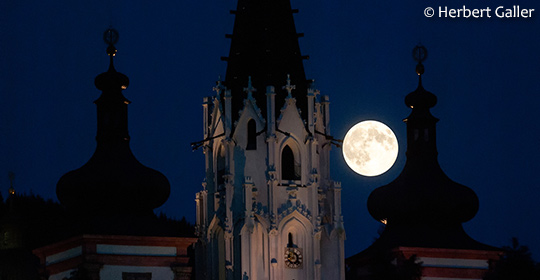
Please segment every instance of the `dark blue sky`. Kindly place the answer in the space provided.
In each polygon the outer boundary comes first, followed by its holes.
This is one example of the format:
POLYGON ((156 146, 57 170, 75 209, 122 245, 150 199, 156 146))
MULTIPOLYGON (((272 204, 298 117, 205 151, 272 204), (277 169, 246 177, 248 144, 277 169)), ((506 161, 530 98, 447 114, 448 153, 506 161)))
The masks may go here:
MULTIPOLYGON (((343 185, 343 208, 347 230, 346 255, 352 255, 366 248, 376 236, 379 225, 367 212, 366 200, 372 190, 393 180, 400 172, 405 160, 405 125, 401 121, 410 113, 403 101, 405 95, 417 87, 417 79, 410 51, 419 41, 428 48, 429 55, 423 80, 425 88, 438 96, 439 103, 431 112, 440 119, 438 128, 439 163, 450 178, 473 189, 480 198, 480 209, 476 217, 464 226, 474 239, 495 246, 507 245, 514 236, 531 248, 536 259, 540 259, 540 185, 538 181, 540 150, 539 117, 540 103, 540 6, 534 1, 519 0, 506 4, 536 9, 530 19, 500 19, 495 17, 479 19, 445 19, 424 17, 424 9, 429 6, 484 8, 488 5, 493 9, 507 1, 382 1, 367 4, 363 1, 292 0, 292 7, 301 10, 295 16, 297 31, 306 34, 300 41, 302 53, 312 57, 304 63, 308 78, 314 78, 321 93, 330 95, 332 135, 341 139, 350 127, 361 120, 372 119, 383 121, 394 130, 400 142, 400 151, 396 165, 386 174, 372 179, 356 175, 346 165, 339 149, 332 150, 332 177, 343 185)), ((130 86, 123 94, 133 102, 129 107, 129 124, 132 150, 141 163, 163 172, 171 182, 172 192, 168 202, 157 210, 194 221, 195 211, 194 194, 201 189, 204 165, 202 151, 192 152, 189 143, 202 139, 202 98, 209 95, 217 77, 225 74, 226 63, 218 58, 228 55, 230 40, 223 35, 232 31, 234 17, 228 11, 236 8, 236 1, 40 1, 0 1, 0 191, 5 198, 9 186, 8 171, 16 172, 15 186, 21 192, 29 192, 56 199, 55 186, 61 175, 83 165, 91 156, 95 147, 96 117, 94 101, 101 94, 94 86, 94 77, 107 69, 109 64, 101 34, 111 25, 120 32, 115 68, 130 77, 130 86)))

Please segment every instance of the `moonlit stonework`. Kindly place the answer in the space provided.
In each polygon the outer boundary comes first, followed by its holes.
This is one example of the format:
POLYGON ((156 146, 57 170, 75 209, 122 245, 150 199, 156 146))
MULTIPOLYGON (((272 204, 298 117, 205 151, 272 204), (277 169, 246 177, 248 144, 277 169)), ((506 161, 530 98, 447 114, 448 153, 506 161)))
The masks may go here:
POLYGON ((343 154, 346 162, 352 170, 359 174, 366 176, 376 176, 384 173, 391 168, 397 158, 398 152, 398 144, 396 136, 390 128, 384 124, 380 122, 372 120, 367 120, 354 125, 347 133, 344 139, 343 146, 343 154))

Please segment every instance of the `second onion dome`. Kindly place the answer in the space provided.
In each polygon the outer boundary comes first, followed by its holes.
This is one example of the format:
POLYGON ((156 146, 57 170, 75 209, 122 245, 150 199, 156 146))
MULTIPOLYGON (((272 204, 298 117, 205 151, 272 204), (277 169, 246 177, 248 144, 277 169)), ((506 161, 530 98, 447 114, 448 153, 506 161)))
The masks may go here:
POLYGON ((97 76, 95 80, 95 85, 103 94, 94 102, 97 107, 97 146, 93 155, 87 163, 80 168, 69 172, 62 176, 57 184, 57 196, 61 203, 71 210, 93 214, 115 214, 128 213, 132 215, 143 215, 152 214, 153 209, 160 206, 168 199, 170 192, 170 185, 168 180, 162 173, 141 164, 134 156, 129 145, 127 104, 131 103, 123 96, 122 90, 126 89, 129 83, 128 77, 116 71, 113 64, 113 58, 117 52, 114 46, 118 38, 117 30, 110 29, 105 32, 104 38, 108 45, 107 52, 110 58, 110 63, 108 71, 97 76))

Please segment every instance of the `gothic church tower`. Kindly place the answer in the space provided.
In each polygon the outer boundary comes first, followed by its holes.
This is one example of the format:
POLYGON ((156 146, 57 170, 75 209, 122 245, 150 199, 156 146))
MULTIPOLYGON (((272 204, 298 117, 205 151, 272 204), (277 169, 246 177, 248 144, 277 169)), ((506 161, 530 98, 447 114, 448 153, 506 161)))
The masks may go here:
POLYGON ((214 87, 216 94, 203 100, 203 140, 194 144, 194 148, 203 147, 206 175, 202 191, 196 194, 197 210, 197 233, 199 237, 196 266, 198 279, 296 279, 344 279, 344 244, 345 234, 341 209, 341 184, 331 180, 329 169, 329 152, 334 140, 329 133, 329 98, 320 94, 305 77, 303 62, 307 57, 301 55, 298 40, 303 34, 296 33, 291 6, 289 0, 239 0, 237 10, 230 12, 236 15, 233 34, 226 37, 232 39, 229 57, 221 58, 227 62, 226 78, 214 87))

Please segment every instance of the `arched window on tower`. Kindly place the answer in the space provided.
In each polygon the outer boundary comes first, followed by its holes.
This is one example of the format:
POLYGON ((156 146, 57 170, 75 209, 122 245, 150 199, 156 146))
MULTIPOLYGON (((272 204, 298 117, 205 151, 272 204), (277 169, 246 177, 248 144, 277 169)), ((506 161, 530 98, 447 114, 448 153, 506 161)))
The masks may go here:
POLYGON ((300 158, 295 156, 293 151, 288 144, 283 149, 281 158, 282 180, 300 180, 301 178, 300 158))
POLYGON ((250 119, 247 124, 247 141, 246 150, 256 150, 257 148, 257 143, 256 139, 257 135, 256 128, 256 123, 254 119, 250 119))

